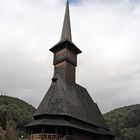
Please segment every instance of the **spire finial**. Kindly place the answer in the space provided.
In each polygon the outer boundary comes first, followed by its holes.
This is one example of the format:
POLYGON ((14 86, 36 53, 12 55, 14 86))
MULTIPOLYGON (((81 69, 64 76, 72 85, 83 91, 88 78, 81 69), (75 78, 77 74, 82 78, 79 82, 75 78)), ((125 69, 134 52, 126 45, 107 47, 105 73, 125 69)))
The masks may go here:
POLYGON ((67 0, 67 5, 69 5, 69 0, 67 0))
POLYGON ((71 30, 70 18, 69 7, 69 0, 67 0, 66 8, 64 20, 62 32, 61 37, 61 41, 65 40, 66 39, 70 40, 71 41, 72 41, 71 30))

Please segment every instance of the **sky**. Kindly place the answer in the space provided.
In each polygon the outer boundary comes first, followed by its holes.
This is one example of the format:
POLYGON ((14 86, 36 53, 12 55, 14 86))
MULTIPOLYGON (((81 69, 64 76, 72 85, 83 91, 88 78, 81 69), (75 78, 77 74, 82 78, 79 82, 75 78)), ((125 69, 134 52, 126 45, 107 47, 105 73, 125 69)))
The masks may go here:
MULTIPOLYGON (((140 26, 140 0, 76 0, 78 1, 71 0, 70 10, 72 30, 72 36, 74 44, 81 49, 83 53, 78 56, 77 77, 76 75, 77 83, 87 88, 92 98, 98 105, 102 112, 104 113, 116 108, 123 106, 140 103, 140 26)), ((51 83, 51 79, 53 75, 53 54, 48 50, 59 42, 62 28, 65 8, 65 0, 0 0, 0 94, 17 97, 36 107, 38 106, 48 89, 51 83)))

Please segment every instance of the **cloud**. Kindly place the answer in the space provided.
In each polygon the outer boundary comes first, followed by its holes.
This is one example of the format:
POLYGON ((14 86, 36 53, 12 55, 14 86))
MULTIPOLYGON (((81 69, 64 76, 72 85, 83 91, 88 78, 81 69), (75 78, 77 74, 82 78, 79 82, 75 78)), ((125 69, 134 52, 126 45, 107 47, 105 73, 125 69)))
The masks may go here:
MULTIPOLYGON (((73 42, 84 52, 78 56, 77 78, 77 82, 86 87, 95 102, 97 102, 102 111, 105 112, 120 106, 139 103, 140 101, 139 87, 140 79, 140 66, 139 62, 140 58, 140 30, 140 2, 137 0, 94 0, 82 0, 77 4, 71 4, 71 16, 72 26, 73 42)), ((59 0, 39 0, 41 1, 33 0, 12 0, 14 1, 6 0, 0 0, 0 20, 1 18, 0 27, 0 62, 1 66, 0 73, 0 93, 21 98, 27 101, 37 107, 48 89, 53 74, 52 55, 48 50, 59 41, 62 27, 65 5, 65 1, 59 0)))

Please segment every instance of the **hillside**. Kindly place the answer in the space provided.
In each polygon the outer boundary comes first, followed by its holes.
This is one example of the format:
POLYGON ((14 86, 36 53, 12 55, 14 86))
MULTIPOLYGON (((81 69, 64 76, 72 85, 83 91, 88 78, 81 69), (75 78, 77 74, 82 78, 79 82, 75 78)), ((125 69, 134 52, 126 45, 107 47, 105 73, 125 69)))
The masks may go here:
MULTIPOLYGON (((32 116, 35 110, 35 108, 27 103, 17 98, 5 96, 0 95, 0 140, 20 140, 21 138, 21 136, 27 137, 27 136, 24 129, 24 125, 32 121, 32 116)), ((117 140, 140 140, 140 104, 136 104, 138 105, 133 105, 119 108, 105 114, 104 113, 104 117, 111 129, 113 131, 118 135, 116 139, 117 140)))
POLYGON ((24 125, 32 121, 32 114, 34 113, 35 109, 34 107, 23 101, 17 98, 11 97, 0 95, 0 140, 16 140, 17 137, 21 137, 21 135, 25 135, 24 125))
POLYGON ((136 104, 138 105, 134 105, 122 107, 114 110, 108 113, 104 114, 104 117, 107 122, 107 123, 110 127, 118 136, 116 139, 117 140, 140 140, 140 104, 136 104))

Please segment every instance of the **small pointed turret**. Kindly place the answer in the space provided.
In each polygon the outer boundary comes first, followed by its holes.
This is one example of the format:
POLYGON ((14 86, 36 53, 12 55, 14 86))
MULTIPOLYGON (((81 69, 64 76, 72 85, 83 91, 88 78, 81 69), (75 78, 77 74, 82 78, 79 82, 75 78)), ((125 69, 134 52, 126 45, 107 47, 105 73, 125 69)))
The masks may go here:
POLYGON ((71 41, 72 41, 71 30, 70 18, 69 5, 69 0, 67 0, 66 8, 64 20, 62 31, 61 37, 61 41, 65 40, 66 39, 70 40, 71 41))

